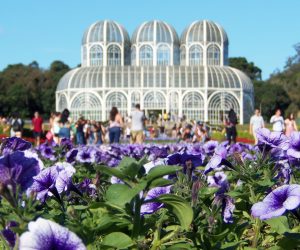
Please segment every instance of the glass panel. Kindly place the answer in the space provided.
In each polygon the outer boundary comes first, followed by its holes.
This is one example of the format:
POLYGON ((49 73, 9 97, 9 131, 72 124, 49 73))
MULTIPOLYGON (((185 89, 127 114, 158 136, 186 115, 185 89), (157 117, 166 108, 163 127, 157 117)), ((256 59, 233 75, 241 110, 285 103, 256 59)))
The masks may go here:
POLYGON ((103 53, 102 49, 100 45, 95 45, 91 47, 90 52, 90 65, 93 66, 99 66, 103 65, 103 53))
POLYGON ((121 52, 120 48, 116 45, 111 45, 108 49, 108 65, 121 65, 121 52))
POLYGON ((190 119, 198 121, 204 121, 204 100, 201 94, 197 92, 189 92, 184 96, 182 104, 183 111, 183 115, 185 115, 187 119, 191 120, 190 119))
POLYGON ((203 53, 202 49, 200 45, 193 45, 189 50, 189 65, 203 65, 203 53))
POLYGON ((140 62, 140 64, 141 66, 146 65, 153 65, 153 51, 151 47, 147 45, 145 45, 140 48, 139 56, 140 62))
POLYGON ((170 65, 170 48, 166 45, 160 45, 157 50, 157 65, 170 65))

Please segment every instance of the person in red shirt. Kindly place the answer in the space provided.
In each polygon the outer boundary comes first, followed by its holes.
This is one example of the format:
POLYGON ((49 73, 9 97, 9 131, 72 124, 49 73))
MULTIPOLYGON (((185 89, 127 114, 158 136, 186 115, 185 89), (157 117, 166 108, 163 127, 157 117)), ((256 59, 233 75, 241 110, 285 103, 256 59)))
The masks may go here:
POLYGON ((32 119, 32 125, 33 135, 35 139, 35 143, 37 147, 38 146, 40 145, 40 140, 43 129, 43 121, 42 116, 41 118, 39 114, 37 111, 34 113, 34 117, 32 119))

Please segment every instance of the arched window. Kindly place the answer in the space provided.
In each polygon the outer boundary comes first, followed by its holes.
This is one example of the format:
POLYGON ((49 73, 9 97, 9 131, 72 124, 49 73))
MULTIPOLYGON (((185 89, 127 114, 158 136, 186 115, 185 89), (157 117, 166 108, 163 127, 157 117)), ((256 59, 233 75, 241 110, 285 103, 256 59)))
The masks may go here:
POLYGON ((152 92, 148 93, 144 98, 144 109, 148 110, 146 109, 165 110, 166 108, 166 100, 163 94, 159 92, 155 91, 152 92))
POLYGON ((178 117, 179 113, 179 96, 177 92, 173 92, 169 93, 169 110, 171 114, 171 116, 176 117, 178 117))
POLYGON ((170 65, 170 48, 166 45, 160 45, 157 50, 157 65, 170 65))
POLYGON ((111 45, 108 49, 108 54, 107 52, 108 60, 108 65, 121 65, 121 52, 120 48, 116 45, 111 45))
POLYGON ((211 45, 207 50, 207 64, 210 65, 220 65, 220 49, 215 45, 211 45))
POLYGON ((180 65, 186 65, 186 46, 185 48, 184 46, 180 48, 180 65))
POLYGON ((183 108, 183 115, 184 115, 189 119, 204 121, 204 100, 201 94, 197 92, 188 92, 183 98, 182 106, 183 108))
POLYGON ((127 102, 127 98, 123 93, 119 92, 114 92, 110 94, 109 94, 106 99, 106 116, 108 120, 109 118, 109 114, 112 107, 117 107, 119 112, 124 116, 127 114, 127 107, 128 103, 127 102))
POLYGON ((138 92, 132 92, 131 95, 131 107, 134 108, 136 104, 141 104, 140 101, 141 103, 140 93, 138 92))
POLYGON ((144 65, 153 65, 153 51, 151 47, 147 45, 145 45, 141 47, 139 53, 139 61, 141 66, 144 65))
POLYGON ((134 65, 135 67, 136 63, 136 47, 134 47, 136 46, 132 47, 131 52, 131 65, 134 65))
POLYGON ((231 108, 235 111, 238 116, 240 111, 240 106, 238 100, 231 94, 227 92, 220 92, 218 93, 213 95, 208 104, 208 118, 210 123, 213 124, 222 124, 228 113, 231 108))
POLYGON ((67 104, 67 100, 65 96, 65 95, 62 94, 59 98, 58 107, 58 111, 61 112, 66 108, 68 108, 67 104))
POLYGON ((200 45, 193 45, 189 50, 189 65, 203 65, 203 53, 202 49, 200 45))
POLYGON ((80 116, 84 116, 87 119, 99 121, 101 121, 101 113, 102 107, 101 102, 97 96, 95 94, 91 93, 81 93, 75 97, 71 104, 71 108, 70 109, 73 120, 76 121, 78 120, 80 116))
POLYGON ((95 45, 91 47, 90 52, 90 65, 93 66, 99 66, 103 65, 103 51, 100 45, 95 45))

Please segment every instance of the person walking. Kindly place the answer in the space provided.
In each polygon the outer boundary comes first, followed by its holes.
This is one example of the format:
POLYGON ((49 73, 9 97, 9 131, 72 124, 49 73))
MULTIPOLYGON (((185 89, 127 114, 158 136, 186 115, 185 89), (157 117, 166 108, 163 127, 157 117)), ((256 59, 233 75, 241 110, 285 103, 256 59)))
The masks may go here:
POLYGON ((277 109, 275 113, 276 114, 272 116, 270 120, 270 123, 273 124, 273 131, 278 132, 283 132, 285 128, 283 116, 282 118, 281 114, 281 110, 279 109, 277 109))
POLYGON ((121 130, 122 126, 123 128, 123 120, 121 115, 116 107, 112 107, 111 111, 110 112, 109 131, 109 141, 111 144, 114 143, 118 143, 120 142, 121 130))
POLYGON ((140 110, 140 104, 136 104, 135 106, 135 110, 131 112, 131 132, 130 143, 133 144, 137 143, 138 144, 142 144, 144 140, 144 136, 143 134, 145 117, 144 113, 140 110))
POLYGON ((264 128, 264 122, 263 117, 262 117, 259 109, 255 109, 255 112, 253 116, 251 117, 249 127, 249 132, 252 136, 253 135, 255 142, 255 146, 258 142, 257 136, 256 134, 256 130, 260 128, 264 128))
POLYGON ((35 145, 38 146, 40 145, 40 140, 43 129, 43 120, 41 116, 40 116, 38 111, 37 110, 34 114, 34 117, 32 119, 32 128, 33 134, 35 141, 35 145))
POLYGON ((228 120, 227 131, 227 139, 230 146, 231 142, 236 143, 236 139, 237 135, 236 125, 238 121, 237 116, 232 107, 229 111, 228 116, 228 120))
POLYGON ((290 137, 291 133, 298 130, 297 127, 294 117, 293 113, 291 113, 287 118, 285 121, 285 125, 286 129, 285 133, 287 137, 290 137))

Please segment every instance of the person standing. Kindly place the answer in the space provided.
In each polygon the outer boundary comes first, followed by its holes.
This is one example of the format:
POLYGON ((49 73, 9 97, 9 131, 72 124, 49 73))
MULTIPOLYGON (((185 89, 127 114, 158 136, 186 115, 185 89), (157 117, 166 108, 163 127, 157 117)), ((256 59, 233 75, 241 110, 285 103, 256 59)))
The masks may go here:
POLYGON ((17 112, 13 114, 11 119, 9 120, 8 125, 9 123, 10 132, 10 136, 13 137, 17 137, 21 138, 23 130, 24 122, 20 117, 18 112, 17 112))
POLYGON ((64 109, 61 115, 60 121, 59 122, 60 126, 59 135, 59 144, 62 138, 65 138, 70 139, 71 135, 70 130, 70 125, 71 125, 69 121, 69 117, 70 113, 68 109, 64 109))
POLYGON ((84 128, 84 122, 85 122, 83 118, 84 117, 80 117, 75 126, 76 128, 76 141, 77 145, 83 145, 85 144, 83 128, 84 128))
POLYGON ((251 117, 249 127, 249 133, 254 136, 255 142, 256 145, 258 142, 256 134, 256 130, 260 128, 264 128, 264 122, 263 117, 262 117, 259 109, 255 109, 255 112, 253 116, 251 117))
POLYGON ((145 117, 144 114, 140 109, 140 104, 136 104, 135 106, 135 110, 131 112, 131 132, 130 143, 132 144, 136 143, 138 144, 142 144, 144 140, 144 136, 143 134, 145 117))
POLYGON ((32 119, 32 126, 33 134, 35 141, 35 145, 38 146, 40 145, 40 140, 43 129, 43 120, 41 116, 40 117, 39 112, 36 111, 34 114, 34 117, 32 119))
POLYGON ((121 130, 122 126, 123 128, 123 120, 121 115, 116 107, 112 107, 112 108, 110 112, 109 132, 109 140, 111 144, 114 143, 118 143, 120 142, 121 130))
POLYGON ((228 114, 228 119, 227 132, 227 139, 230 146, 231 142, 236 143, 237 132, 236 128, 237 120, 238 122, 237 116, 233 108, 231 108, 228 114))
POLYGON ((276 114, 272 116, 270 120, 270 123, 273 124, 273 131, 278 132, 283 132, 285 128, 284 124, 284 120, 282 116, 281 115, 281 110, 279 109, 277 109, 275 113, 276 114))
POLYGON ((287 118, 285 121, 285 125, 286 129, 285 133, 287 137, 290 137, 291 133, 295 131, 297 131, 297 127, 294 117, 293 113, 291 113, 287 118))

